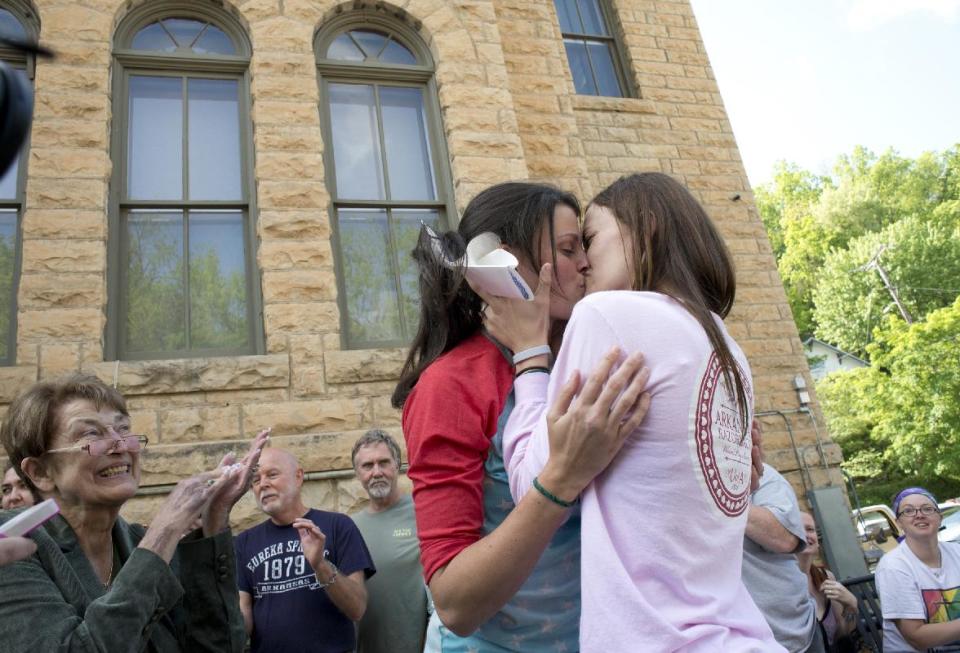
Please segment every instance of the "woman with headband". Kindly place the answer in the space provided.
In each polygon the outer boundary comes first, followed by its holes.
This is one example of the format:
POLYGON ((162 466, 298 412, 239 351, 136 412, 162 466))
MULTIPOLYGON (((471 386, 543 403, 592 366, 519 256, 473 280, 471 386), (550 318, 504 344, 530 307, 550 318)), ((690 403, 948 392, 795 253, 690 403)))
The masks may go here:
POLYGON ((937 541, 942 519, 935 496, 922 487, 910 487, 897 494, 891 505, 905 537, 897 548, 882 557, 876 570, 875 577, 883 614, 883 645, 885 653, 896 653, 920 651, 960 651, 960 544, 937 541))

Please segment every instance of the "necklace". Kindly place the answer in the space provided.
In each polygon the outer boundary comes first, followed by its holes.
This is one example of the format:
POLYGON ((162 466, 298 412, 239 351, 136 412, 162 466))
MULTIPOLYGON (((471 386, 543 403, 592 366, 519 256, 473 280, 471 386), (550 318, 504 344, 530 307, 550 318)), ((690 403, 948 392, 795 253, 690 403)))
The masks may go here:
POLYGON ((107 578, 106 582, 101 583, 104 589, 107 590, 109 589, 112 583, 112 577, 114 565, 114 557, 115 556, 111 555, 110 562, 110 566, 108 571, 107 578))

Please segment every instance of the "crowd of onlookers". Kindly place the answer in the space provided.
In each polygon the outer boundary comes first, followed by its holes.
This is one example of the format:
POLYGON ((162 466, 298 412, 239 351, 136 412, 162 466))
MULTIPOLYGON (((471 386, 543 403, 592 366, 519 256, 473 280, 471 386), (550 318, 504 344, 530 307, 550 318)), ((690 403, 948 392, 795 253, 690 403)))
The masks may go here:
MULTIPOLYGON (((139 650, 146 641, 156 650, 241 650, 248 638, 253 651, 359 651, 367 653, 455 652, 458 636, 445 629, 426 642, 432 605, 423 577, 413 499, 400 489, 401 451, 392 436, 375 428, 357 440, 350 455, 354 471, 369 500, 364 509, 350 516, 308 507, 303 496, 304 471, 294 453, 267 445, 266 431, 259 435, 249 453, 238 462, 228 457, 218 470, 181 482, 148 528, 126 523, 116 512, 135 489, 145 437, 131 433, 123 396, 92 377, 76 377, 59 382, 39 384, 14 403, 3 429, 4 443, 23 473, 8 465, 2 479, 2 509, 30 508, 41 496, 57 496, 63 514, 31 537, 35 546, 21 563, 0 569, 0 638, 6 650, 139 650), (244 473, 266 520, 231 539, 225 527, 231 505, 248 488, 244 473), (47 444, 36 429, 54 423, 58 434, 47 444), (72 453, 54 460, 41 461, 55 453, 72 453), (173 504, 189 504, 193 510, 179 510, 173 504), (44 628, 30 627, 42 619, 44 628)), ((766 463, 747 506, 741 580, 779 645, 789 651, 860 651, 858 599, 820 563, 817 528, 811 515, 800 511, 791 485, 766 463)), ((952 650, 956 587, 960 586, 960 555, 955 544, 938 543, 939 511, 934 496, 921 488, 908 488, 894 498, 893 508, 906 539, 882 559, 875 576, 883 608, 886 651, 952 650)), ((537 651, 520 643, 506 650, 537 651)))

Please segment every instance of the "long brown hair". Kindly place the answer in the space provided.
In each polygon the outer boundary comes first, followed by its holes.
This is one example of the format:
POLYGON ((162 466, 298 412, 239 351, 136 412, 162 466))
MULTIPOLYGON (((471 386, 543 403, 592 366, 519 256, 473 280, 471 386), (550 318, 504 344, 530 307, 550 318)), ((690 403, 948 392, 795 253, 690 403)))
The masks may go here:
MULTIPOLYGON (((482 326, 481 300, 464 281, 464 269, 447 267, 435 256, 433 238, 423 229, 415 249, 411 253, 419 268, 420 312, 419 326, 391 400, 394 408, 401 408, 423 371, 437 358, 480 330, 482 326)), ((554 240, 553 214, 558 205, 567 205, 580 217, 580 205, 573 195, 546 184, 519 182, 507 182, 490 187, 480 192, 467 206, 457 229, 440 235, 440 245, 452 261, 464 256, 467 242, 481 233, 492 232, 536 269, 540 269, 539 240, 542 228, 547 228, 551 244, 554 240)), ((552 245, 554 263, 556 258, 555 245, 552 245)))
POLYGON ((725 318, 733 306, 736 288, 735 270, 727 247, 703 208, 684 186, 666 174, 647 172, 622 177, 599 193, 590 203, 609 209, 620 223, 628 229, 633 241, 634 289, 661 292, 678 300, 703 328, 718 359, 727 388, 735 390, 744 437, 749 431, 749 402, 739 368, 711 312, 725 318))

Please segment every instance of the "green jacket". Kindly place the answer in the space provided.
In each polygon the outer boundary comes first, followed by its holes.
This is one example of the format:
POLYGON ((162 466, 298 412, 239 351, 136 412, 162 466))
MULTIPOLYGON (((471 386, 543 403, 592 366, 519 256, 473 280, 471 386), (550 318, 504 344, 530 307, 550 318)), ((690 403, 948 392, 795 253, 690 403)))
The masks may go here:
MULTIPOLYGON (((0 568, 0 647, 5 653, 90 652, 114 653, 129 652, 170 653, 209 651, 226 652, 244 650, 245 634, 239 606, 233 543, 229 530, 205 539, 196 532, 182 540, 170 565, 146 549, 136 548, 146 529, 118 519, 112 530, 116 559, 120 564, 109 590, 104 589, 66 520, 59 515, 31 534, 38 550, 31 558, 0 568)), ((0 524, 14 515, 13 511, 0 512, 0 524)))

